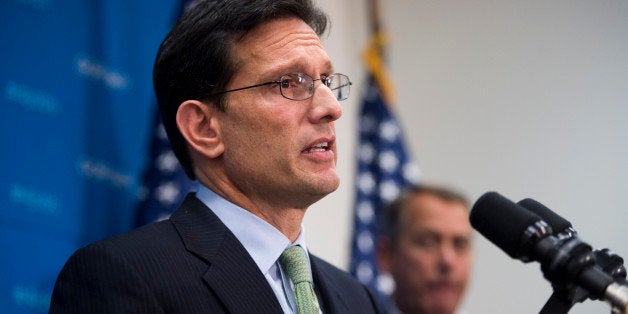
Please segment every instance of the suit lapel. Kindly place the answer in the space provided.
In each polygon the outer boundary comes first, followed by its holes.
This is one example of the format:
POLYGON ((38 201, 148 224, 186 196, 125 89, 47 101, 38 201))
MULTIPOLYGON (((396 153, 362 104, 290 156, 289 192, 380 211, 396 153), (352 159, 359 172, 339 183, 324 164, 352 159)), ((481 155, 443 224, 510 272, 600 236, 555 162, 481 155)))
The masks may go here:
POLYGON ((282 309, 270 285, 251 257, 242 245, 214 213, 192 194, 189 194, 176 212, 171 216, 171 220, 178 231, 188 251, 189 251, 208 263, 208 271, 203 275, 203 279, 225 305, 229 311, 238 313, 251 312, 280 313, 282 309))
POLYGON ((315 288, 319 300, 322 300, 324 313, 346 313, 350 312, 349 308, 337 287, 333 284, 334 278, 327 273, 320 259, 317 257, 310 254, 310 258, 315 288))

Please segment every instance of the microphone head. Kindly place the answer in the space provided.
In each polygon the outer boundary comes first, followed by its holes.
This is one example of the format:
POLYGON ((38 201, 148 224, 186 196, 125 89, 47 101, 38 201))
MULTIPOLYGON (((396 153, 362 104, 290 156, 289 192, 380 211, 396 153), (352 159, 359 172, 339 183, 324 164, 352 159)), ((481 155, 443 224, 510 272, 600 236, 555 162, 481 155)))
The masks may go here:
POLYGON ((478 199, 471 209, 470 218, 471 225, 485 237, 504 251, 513 258, 526 260, 530 248, 524 237, 526 230, 537 222, 542 220, 539 216, 518 205, 496 192, 487 192, 478 199))
POLYGON ((539 202, 535 200, 530 198, 526 198, 518 202, 517 204, 536 214, 542 219, 551 227, 555 234, 559 234, 563 232, 569 232, 569 229, 573 227, 570 222, 548 208, 539 202))

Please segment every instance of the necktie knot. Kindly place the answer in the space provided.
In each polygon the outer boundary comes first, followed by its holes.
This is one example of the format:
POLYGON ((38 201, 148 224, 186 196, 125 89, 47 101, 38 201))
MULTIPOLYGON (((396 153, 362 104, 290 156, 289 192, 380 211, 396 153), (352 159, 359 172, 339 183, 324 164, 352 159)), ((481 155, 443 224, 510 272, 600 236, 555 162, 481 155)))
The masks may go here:
POLYGON ((311 283, 312 279, 310 271, 310 268, 305 251, 302 247, 298 246, 291 246, 282 253, 280 257, 280 263, 281 265, 295 285, 302 282, 306 281, 311 283))

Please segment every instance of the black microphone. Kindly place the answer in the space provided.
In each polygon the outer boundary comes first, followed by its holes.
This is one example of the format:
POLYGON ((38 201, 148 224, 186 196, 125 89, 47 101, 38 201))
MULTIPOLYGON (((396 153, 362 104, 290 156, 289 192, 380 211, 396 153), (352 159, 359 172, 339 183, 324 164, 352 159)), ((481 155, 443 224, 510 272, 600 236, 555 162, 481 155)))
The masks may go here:
MULTIPOLYGON (((584 289, 576 285, 570 284, 563 286, 552 283, 554 292, 543 308, 540 313, 567 313, 573 304, 577 302, 583 302, 587 299, 597 300, 584 289)), ((564 218, 537 201, 530 198, 527 198, 516 203, 536 214, 545 221, 552 227, 554 236, 563 241, 579 236, 569 221, 564 218)), ((600 250, 593 250, 595 264, 617 281, 621 281, 625 279, 627 274, 626 269, 623 264, 623 258, 616 254, 605 248, 600 250)))
MULTIPOLYGON (((536 200, 529 198, 519 201, 517 204, 536 214, 550 225, 553 230, 553 234, 559 239, 566 239, 579 236, 578 234, 570 222, 536 200)), ((615 279, 626 278, 627 274, 626 268, 623 264, 623 258, 606 248, 593 251, 596 260, 596 264, 615 279)))
POLYGON ((517 204, 536 214, 543 220, 548 223, 548 225, 552 227, 554 235, 560 239, 573 237, 578 235, 570 222, 545 206, 539 202, 535 200, 530 198, 526 198, 518 202, 517 204))
POLYGON ((473 206, 470 215, 471 225, 484 236, 512 257, 526 262, 533 261, 540 262, 544 277, 554 285, 563 286, 574 284, 583 288, 594 297, 608 301, 616 309, 620 309, 622 313, 628 314, 628 284, 615 282, 613 278, 595 265, 595 260, 591 246, 581 241, 576 237, 561 239, 553 235, 554 231, 551 226, 538 215, 522 206, 514 203, 496 192, 488 192, 479 198, 473 206))
POLYGON ((496 192, 488 192, 479 198, 474 205, 470 214, 470 219, 471 225, 489 240, 507 253, 510 257, 528 262, 531 254, 531 245, 523 238, 530 226, 537 224, 544 237, 552 234, 551 228, 537 215, 513 203, 496 192))

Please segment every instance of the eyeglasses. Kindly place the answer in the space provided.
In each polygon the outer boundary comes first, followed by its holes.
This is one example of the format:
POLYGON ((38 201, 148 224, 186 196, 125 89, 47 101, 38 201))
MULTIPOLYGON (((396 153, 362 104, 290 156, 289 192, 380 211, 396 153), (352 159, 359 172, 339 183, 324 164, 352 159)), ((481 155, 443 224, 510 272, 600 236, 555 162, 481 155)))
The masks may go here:
POLYGON ((227 93, 273 84, 278 84, 282 96, 288 99, 297 101, 306 100, 312 97, 315 89, 314 82, 319 80, 330 89, 339 102, 348 98, 350 91, 351 82, 348 76, 338 73, 334 73, 327 76, 315 79, 304 73, 297 72, 283 75, 276 81, 272 81, 211 94, 210 96, 214 96, 227 93))

